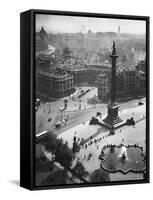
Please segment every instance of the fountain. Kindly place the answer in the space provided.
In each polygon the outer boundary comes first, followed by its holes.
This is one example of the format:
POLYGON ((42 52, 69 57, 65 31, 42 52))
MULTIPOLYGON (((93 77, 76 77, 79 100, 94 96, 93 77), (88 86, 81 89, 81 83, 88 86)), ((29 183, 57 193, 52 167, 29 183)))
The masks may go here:
POLYGON ((127 146, 123 144, 117 145, 113 145, 112 144, 104 146, 99 157, 99 158, 101 161, 101 167, 105 170, 111 173, 122 172, 120 173, 127 174, 128 172, 139 173, 143 173, 146 169, 145 156, 142 150, 143 150, 143 148, 138 146, 139 145, 129 145, 127 146))

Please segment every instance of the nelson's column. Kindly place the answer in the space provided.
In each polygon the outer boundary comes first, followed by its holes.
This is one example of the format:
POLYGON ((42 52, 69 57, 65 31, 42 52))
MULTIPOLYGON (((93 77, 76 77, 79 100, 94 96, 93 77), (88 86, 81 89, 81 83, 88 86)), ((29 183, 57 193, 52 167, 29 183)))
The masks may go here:
POLYGON ((108 105, 108 114, 106 118, 105 117, 104 121, 107 126, 107 127, 112 128, 117 124, 123 121, 119 118, 118 114, 118 110, 119 106, 115 101, 116 97, 116 60, 118 57, 118 55, 116 53, 115 42, 113 42, 112 54, 110 56, 112 61, 111 78, 111 101, 108 105))

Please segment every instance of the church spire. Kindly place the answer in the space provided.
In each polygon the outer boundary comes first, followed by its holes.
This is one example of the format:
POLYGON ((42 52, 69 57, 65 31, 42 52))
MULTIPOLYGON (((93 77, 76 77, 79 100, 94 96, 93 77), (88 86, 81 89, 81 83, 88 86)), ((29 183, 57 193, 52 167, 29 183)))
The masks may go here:
POLYGON ((48 39, 48 35, 43 26, 42 27, 40 31, 40 37, 43 41, 44 40, 48 39))

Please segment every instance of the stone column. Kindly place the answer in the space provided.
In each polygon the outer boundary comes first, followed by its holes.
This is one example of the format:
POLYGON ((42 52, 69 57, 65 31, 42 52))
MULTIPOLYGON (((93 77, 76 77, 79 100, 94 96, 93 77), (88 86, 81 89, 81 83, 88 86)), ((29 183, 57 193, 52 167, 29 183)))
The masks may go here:
POLYGON ((122 122, 123 121, 119 118, 118 114, 118 110, 119 106, 115 103, 116 95, 116 60, 118 56, 116 53, 115 42, 113 42, 113 46, 112 53, 110 56, 112 60, 112 64, 111 77, 111 102, 112 103, 108 104, 108 113, 107 117, 103 120, 105 122, 105 126, 106 126, 110 129, 114 129, 114 125, 116 129, 118 123, 122 122))
POLYGON ((115 42, 113 42, 113 47, 112 54, 110 56, 112 60, 112 64, 111 77, 111 102, 114 103, 116 98, 116 60, 118 57, 118 55, 116 53, 115 42))

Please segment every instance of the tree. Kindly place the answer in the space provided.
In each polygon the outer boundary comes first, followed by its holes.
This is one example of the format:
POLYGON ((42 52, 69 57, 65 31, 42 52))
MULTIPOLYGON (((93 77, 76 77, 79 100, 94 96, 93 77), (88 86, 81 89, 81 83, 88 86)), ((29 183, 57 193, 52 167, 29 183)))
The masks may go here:
POLYGON ((52 174, 48 176, 41 184, 42 185, 55 185, 66 184, 66 179, 68 178, 67 173, 67 171, 65 170, 59 170, 57 171, 56 171, 52 173, 50 173, 52 174))
POLYGON ((85 168, 81 162, 77 161, 77 162, 73 169, 75 173, 79 176, 84 177, 88 175, 88 173, 85 169, 85 168))
POLYGON ((63 166, 69 168, 71 165, 73 157, 73 153, 72 153, 71 149, 69 149, 67 142, 64 143, 62 139, 57 139, 57 143, 55 155, 55 157, 56 155, 55 160, 58 162, 63 166))
POLYGON ((110 177, 108 172, 105 171, 100 168, 98 169, 96 169, 90 176, 90 181, 93 182, 109 182, 110 181, 110 177))
POLYGON ((56 151, 57 142, 57 138, 56 135, 52 132, 48 132, 46 137, 45 140, 44 144, 45 148, 48 152, 52 152, 54 155, 56 151))
POLYGON ((71 150, 68 146, 68 143, 63 141, 63 139, 58 139, 56 135, 51 132, 49 132, 46 139, 46 142, 44 143, 45 149, 55 155, 55 161, 59 162, 63 167, 65 167, 69 168, 71 165, 73 157, 73 154, 71 150))

